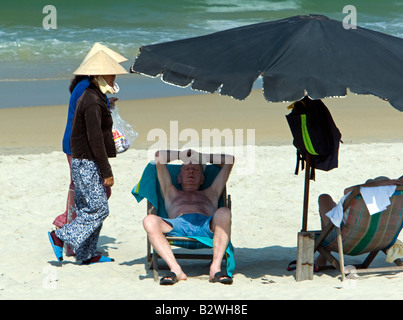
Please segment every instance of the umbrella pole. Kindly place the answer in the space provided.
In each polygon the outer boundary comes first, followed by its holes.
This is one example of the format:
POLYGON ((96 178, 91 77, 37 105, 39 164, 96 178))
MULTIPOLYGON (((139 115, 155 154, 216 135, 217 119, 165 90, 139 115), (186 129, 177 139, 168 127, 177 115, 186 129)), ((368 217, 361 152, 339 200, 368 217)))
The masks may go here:
POLYGON ((311 161, 311 157, 309 153, 307 153, 306 156, 305 180, 304 200, 303 205, 303 216, 302 227, 301 231, 303 232, 307 231, 308 210, 309 201, 309 197, 310 177, 311 161))
POLYGON ((311 163, 311 157, 308 152, 306 156, 305 179, 304 201, 303 208, 303 215, 302 230, 298 234, 297 264, 296 267, 296 281, 313 280, 314 253, 314 237, 315 233, 307 231, 308 210, 309 196, 310 175, 311 163))

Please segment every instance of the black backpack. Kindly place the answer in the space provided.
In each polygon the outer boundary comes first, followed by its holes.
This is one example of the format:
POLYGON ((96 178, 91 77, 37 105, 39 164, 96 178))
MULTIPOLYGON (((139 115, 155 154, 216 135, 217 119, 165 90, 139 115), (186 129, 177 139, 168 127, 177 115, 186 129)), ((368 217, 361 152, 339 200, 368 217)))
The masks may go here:
POLYGON ((338 167, 338 155, 339 145, 341 141, 341 134, 338 128, 337 128, 329 111, 321 100, 312 100, 306 96, 301 100, 296 102, 289 107, 293 109, 286 117, 293 136, 293 144, 297 150, 297 164, 295 174, 298 174, 299 167, 299 163, 302 162, 302 171, 304 168, 304 161, 308 152, 311 156, 311 179, 314 179, 314 173, 316 169, 327 171, 338 167))

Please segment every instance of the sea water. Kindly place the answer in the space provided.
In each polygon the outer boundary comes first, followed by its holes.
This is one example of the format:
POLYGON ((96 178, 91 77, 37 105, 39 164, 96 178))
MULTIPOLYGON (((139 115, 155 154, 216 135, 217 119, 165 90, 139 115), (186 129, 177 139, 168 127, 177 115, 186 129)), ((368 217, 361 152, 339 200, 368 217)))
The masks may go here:
MULTIPOLYGON (((346 15, 342 9, 347 5, 353 5, 357 11, 357 25, 403 38, 403 0, 353 0, 349 1, 297 0, 118 0, 114 1, 96 0, 0 0, 0 91, 2 95, 0 102, 0 108, 42 105, 67 104, 69 96, 67 88, 74 71, 95 42, 100 42, 129 59, 122 64, 128 71, 138 53, 139 48, 144 45, 202 35, 244 25, 289 17, 294 15, 321 14, 341 21, 346 15), (44 29, 44 20, 48 14, 42 11, 46 5, 52 5, 56 10, 55 29, 44 29)), ((134 99, 191 94, 196 93, 189 88, 183 89, 162 83, 159 79, 152 79, 132 74, 117 77, 121 90, 118 96, 122 99, 134 99)))

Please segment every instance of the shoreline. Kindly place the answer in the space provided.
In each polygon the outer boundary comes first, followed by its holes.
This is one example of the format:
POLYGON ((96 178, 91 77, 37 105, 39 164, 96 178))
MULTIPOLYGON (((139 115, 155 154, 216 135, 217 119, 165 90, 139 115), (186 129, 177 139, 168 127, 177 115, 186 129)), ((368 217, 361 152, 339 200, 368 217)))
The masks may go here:
MULTIPOLYGON (((0 90, 9 93, 3 97, 0 109, 31 107, 59 105, 67 104, 69 99, 69 93, 68 88, 72 78, 44 79, 27 79, 29 80, 18 79, 0 80, 0 90), (23 91, 24 95, 19 94, 23 91)), ((165 84, 161 81, 159 75, 155 78, 133 74, 121 75, 117 78, 117 82, 121 89, 118 96, 123 100, 131 100, 146 99, 193 95, 197 95, 201 93, 187 88, 182 88, 165 84)))

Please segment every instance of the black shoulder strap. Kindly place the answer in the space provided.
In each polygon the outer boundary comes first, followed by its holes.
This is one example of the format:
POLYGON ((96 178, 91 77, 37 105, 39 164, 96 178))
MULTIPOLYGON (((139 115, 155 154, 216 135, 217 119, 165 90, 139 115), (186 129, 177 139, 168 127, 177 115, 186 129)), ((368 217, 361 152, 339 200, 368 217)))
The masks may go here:
POLYGON ((296 152, 297 157, 296 164, 295 175, 298 175, 299 171, 299 167, 301 162, 301 170, 304 170, 304 159, 301 153, 297 150, 297 154, 296 152))
MULTIPOLYGON (((295 175, 298 175, 299 171, 300 163, 301 165, 301 170, 302 172, 305 168, 305 160, 301 153, 297 150, 297 158, 296 162, 295 175)), ((310 178, 311 180, 315 180, 315 170, 314 163, 312 160, 312 163, 310 171, 310 178)))

